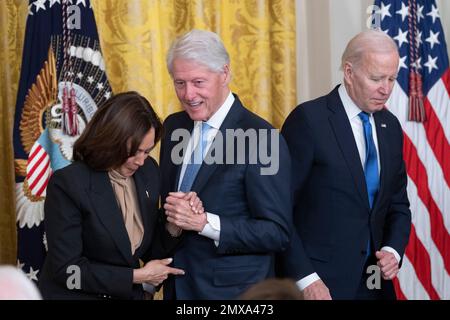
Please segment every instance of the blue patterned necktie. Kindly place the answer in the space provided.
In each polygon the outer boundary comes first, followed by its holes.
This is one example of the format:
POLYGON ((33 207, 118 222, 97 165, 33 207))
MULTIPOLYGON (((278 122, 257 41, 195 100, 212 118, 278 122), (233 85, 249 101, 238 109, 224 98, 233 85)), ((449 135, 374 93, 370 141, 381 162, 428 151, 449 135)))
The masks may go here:
POLYGON ((193 152, 192 151, 191 157, 189 162, 186 166, 185 172, 180 186, 179 191, 186 192, 190 192, 194 181, 201 166, 203 160, 206 153, 206 148, 208 140, 207 139, 207 134, 211 126, 205 122, 202 122, 201 137, 201 141, 197 145, 193 152))
MULTIPOLYGON (((364 171, 368 195, 369 204, 371 209, 372 209, 374 201, 379 189, 379 181, 378 166, 377 155, 373 138, 372 133, 372 128, 371 124, 369 120, 369 116, 366 112, 362 112, 358 114, 358 115, 362 121, 364 130, 366 150, 366 157, 364 167, 364 171)), ((371 237, 369 237, 367 248, 367 258, 371 252, 371 237)))

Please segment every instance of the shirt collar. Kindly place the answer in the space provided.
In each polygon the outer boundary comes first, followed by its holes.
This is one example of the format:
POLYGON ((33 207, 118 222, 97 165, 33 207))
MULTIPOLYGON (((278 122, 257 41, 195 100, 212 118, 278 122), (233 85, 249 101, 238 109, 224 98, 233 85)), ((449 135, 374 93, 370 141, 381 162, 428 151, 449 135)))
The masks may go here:
POLYGON ((360 112, 362 112, 362 111, 354 102, 349 95, 344 84, 341 84, 338 90, 339 95, 342 102, 348 118, 351 120, 356 117, 357 117, 360 112))
MULTIPOLYGON (((212 115, 210 119, 206 122, 210 127, 218 130, 222 124, 224 120, 231 108, 235 100, 235 99, 233 95, 230 91, 226 99, 220 108, 212 115)), ((197 126, 201 125, 202 121, 195 121, 195 126, 197 126)))

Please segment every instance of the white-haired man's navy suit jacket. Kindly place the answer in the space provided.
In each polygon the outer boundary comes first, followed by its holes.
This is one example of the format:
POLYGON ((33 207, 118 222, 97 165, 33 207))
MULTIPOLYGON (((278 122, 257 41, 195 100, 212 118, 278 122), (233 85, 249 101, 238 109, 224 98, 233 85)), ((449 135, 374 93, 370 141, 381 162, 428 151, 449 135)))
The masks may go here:
MULTIPOLYGON (((214 240, 191 231, 184 231, 174 257, 174 266, 185 270, 185 275, 169 279, 164 286, 165 298, 188 299, 235 299, 251 285, 274 275, 274 255, 288 246, 292 217, 290 187, 290 159, 286 143, 282 137, 278 135, 279 148, 278 152, 279 170, 275 175, 261 175, 260 169, 265 166, 258 160, 256 164, 235 164, 238 154, 234 153, 234 163, 202 165, 192 187, 202 201, 205 210, 220 216, 220 240, 217 247, 214 240)), ((170 191, 176 191, 182 165, 173 163, 171 153, 178 141, 171 141, 171 134, 176 129, 182 128, 192 131, 194 123, 185 112, 179 112, 168 117, 164 124, 164 135, 161 147, 162 196, 163 202, 170 191)), ((225 137, 226 129, 261 129, 266 129, 264 139, 268 138, 273 127, 265 121, 243 107, 236 95, 235 100, 220 128, 221 134, 225 137)), ((248 159, 249 154, 263 147, 260 137, 255 145, 246 144, 245 152, 248 159)), ((231 152, 226 150, 226 143, 224 140, 224 153, 231 152)))

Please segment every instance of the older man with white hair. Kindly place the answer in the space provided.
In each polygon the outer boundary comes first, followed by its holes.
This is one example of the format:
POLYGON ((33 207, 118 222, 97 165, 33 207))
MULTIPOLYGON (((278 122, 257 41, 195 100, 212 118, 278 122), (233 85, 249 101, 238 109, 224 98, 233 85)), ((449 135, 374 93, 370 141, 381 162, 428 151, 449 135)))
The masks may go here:
POLYGON ((306 299, 396 299, 391 280, 397 275, 403 254, 409 238, 411 218, 406 190, 407 180, 402 152, 403 135, 399 120, 384 107, 391 93, 397 76, 399 60, 398 50, 394 41, 382 31, 368 30, 358 34, 349 42, 342 56, 343 84, 338 86, 327 95, 300 105, 287 117, 282 129, 282 133, 288 144, 292 159, 292 170, 294 198, 294 221, 296 230, 290 247, 280 260, 279 264, 282 275, 295 278, 306 299))
POLYGON ((244 107, 237 95, 230 91, 231 71, 230 58, 224 45, 218 35, 210 31, 194 29, 177 39, 167 54, 167 65, 174 84, 175 91, 184 111, 170 115, 164 122, 164 135, 161 146, 162 198, 168 221, 179 230, 180 242, 174 255, 174 265, 186 271, 186 276, 169 279, 164 285, 165 299, 234 299, 252 285, 274 275, 274 254, 286 248, 289 241, 291 221, 290 174, 290 162, 288 149, 284 140, 270 124, 244 107), (182 199, 185 192, 194 191, 203 202, 204 213, 194 215, 186 200, 182 199), (181 130, 188 133, 189 141, 181 161, 177 163, 174 159, 178 144, 176 132, 181 130), (274 163, 264 161, 259 157, 262 153, 270 156, 274 163), (254 139, 245 140, 245 134, 254 132, 254 139), (278 170, 265 171, 274 167, 278 170), (238 139, 243 142, 239 147, 238 139))

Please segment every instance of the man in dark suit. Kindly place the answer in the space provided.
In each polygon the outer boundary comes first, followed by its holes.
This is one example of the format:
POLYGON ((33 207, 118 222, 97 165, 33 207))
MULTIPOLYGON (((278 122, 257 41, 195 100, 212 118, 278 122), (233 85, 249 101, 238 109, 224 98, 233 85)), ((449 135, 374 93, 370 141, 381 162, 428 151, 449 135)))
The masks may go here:
POLYGON ((282 129, 282 134, 287 141, 292 158, 295 232, 289 249, 282 256, 280 267, 283 275, 295 278, 306 299, 394 299, 395 295, 391 280, 396 276, 409 237, 411 216, 406 189, 407 180, 402 153, 402 131, 399 121, 384 106, 391 93, 397 75, 399 59, 397 47, 391 38, 380 31, 370 30, 359 34, 350 41, 342 57, 342 67, 344 74, 344 84, 337 87, 327 95, 300 105, 287 118, 282 129), (374 272, 370 265, 377 265, 382 269, 374 272))
POLYGON ((290 159, 285 141, 271 125, 245 108, 236 95, 232 94, 228 86, 231 78, 229 56, 217 34, 207 31, 193 30, 175 41, 168 54, 167 61, 169 72, 173 79, 176 93, 185 111, 168 116, 164 124, 164 135, 161 146, 160 161, 163 179, 162 192, 168 221, 184 230, 180 237, 180 243, 174 255, 174 266, 185 270, 186 276, 173 278, 164 287, 165 298, 181 299, 235 299, 251 285, 274 275, 273 260, 275 252, 285 249, 288 245, 291 220, 290 173, 290 159), (185 192, 196 191, 206 212, 199 214, 193 213, 188 203, 181 198, 185 192), (180 144, 179 137, 187 133, 184 144, 180 144), (269 155, 268 160, 260 155, 269 155))

